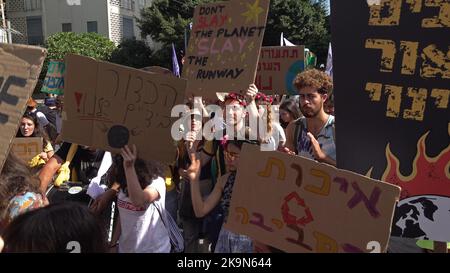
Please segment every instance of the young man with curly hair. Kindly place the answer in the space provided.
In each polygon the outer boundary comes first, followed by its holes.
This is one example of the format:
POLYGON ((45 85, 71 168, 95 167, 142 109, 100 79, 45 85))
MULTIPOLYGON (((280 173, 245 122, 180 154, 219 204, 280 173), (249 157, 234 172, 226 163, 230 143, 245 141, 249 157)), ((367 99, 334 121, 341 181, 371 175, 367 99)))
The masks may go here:
POLYGON ((316 69, 311 69, 298 74, 294 82, 295 87, 297 88, 300 99, 299 104, 300 109, 304 116, 289 125, 286 129, 286 135, 287 139, 285 151, 294 154, 302 156, 335 166, 336 166, 336 155, 334 125, 334 116, 326 113, 324 108, 324 104, 328 99, 333 87, 331 78, 325 73, 316 69))

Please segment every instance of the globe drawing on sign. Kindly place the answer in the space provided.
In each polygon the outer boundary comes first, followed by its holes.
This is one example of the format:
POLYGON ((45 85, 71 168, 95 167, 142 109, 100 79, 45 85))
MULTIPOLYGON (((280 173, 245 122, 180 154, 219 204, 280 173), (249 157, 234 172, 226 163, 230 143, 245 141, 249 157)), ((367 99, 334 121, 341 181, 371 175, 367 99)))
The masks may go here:
POLYGON ((298 74, 304 70, 305 65, 303 60, 299 60, 294 63, 290 66, 285 78, 285 84, 287 91, 288 95, 298 95, 297 91, 294 87, 293 81, 298 74))
POLYGON ((392 230, 392 236, 413 238, 426 240, 431 239, 437 241, 450 241, 450 197, 431 195, 424 195, 406 198, 400 201, 399 202, 395 211, 394 216, 392 230))

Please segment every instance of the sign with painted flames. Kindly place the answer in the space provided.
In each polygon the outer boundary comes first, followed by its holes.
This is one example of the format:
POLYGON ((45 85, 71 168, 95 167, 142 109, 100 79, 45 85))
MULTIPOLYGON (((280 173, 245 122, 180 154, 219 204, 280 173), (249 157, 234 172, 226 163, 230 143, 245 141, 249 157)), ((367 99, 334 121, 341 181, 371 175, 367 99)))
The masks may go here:
POLYGON ((336 130, 338 167, 350 170, 401 186, 402 194, 393 220, 392 235, 398 236, 450 242, 450 115, 448 106, 450 94, 450 45, 449 41, 450 21, 450 5, 448 1, 412 1, 392 0, 370 1, 335 1, 331 4, 335 102, 338 115, 336 130), (355 11, 348 17, 348 9, 355 11), (350 24, 353 31, 347 32, 350 24))

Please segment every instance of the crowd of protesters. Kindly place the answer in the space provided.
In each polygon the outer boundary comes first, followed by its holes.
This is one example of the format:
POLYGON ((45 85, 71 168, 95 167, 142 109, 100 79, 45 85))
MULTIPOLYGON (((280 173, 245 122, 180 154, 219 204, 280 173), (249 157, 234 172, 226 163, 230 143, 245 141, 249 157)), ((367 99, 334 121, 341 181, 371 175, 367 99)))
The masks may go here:
POLYGON ((270 96, 259 92, 253 83, 243 93, 231 92, 219 97, 215 103, 223 108, 223 122, 214 127, 214 133, 225 136, 220 139, 206 140, 201 134, 202 125, 215 116, 215 112, 207 112, 202 101, 186 100, 189 110, 180 129, 185 137, 177 143, 173 164, 167 167, 155 161, 147 161, 138 157, 138 151, 146 148, 132 145, 123 147, 120 153, 112 156, 107 152, 89 147, 61 141, 61 114, 63 109, 62 96, 46 98, 44 105, 39 107, 33 99, 29 100, 27 109, 21 120, 17 137, 43 137, 42 151, 29 162, 24 162, 10 151, 0 176, 0 248, 5 252, 69 252, 76 250, 83 252, 109 252, 132 253, 172 252, 166 214, 176 220, 184 238, 184 252, 189 253, 252 253, 265 247, 247 236, 231 232, 222 226, 227 220, 242 144, 259 145, 267 151, 277 151, 299 155, 335 166, 336 159, 331 77, 319 70, 311 69, 299 74, 294 82, 298 92, 297 96, 270 96), (101 194, 87 195, 87 190, 96 178, 101 194), (109 156, 111 162, 104 173, 98 170, 109 156), (259 121, 257 130, 248 126, 251 118, 259 121), (244 139, 238 137, 234 132, 244 132, 244 139), (194 104, 201 105, 200 109, 194 108, 194 104), (72 194, 76 187, 80 191, 72 194))

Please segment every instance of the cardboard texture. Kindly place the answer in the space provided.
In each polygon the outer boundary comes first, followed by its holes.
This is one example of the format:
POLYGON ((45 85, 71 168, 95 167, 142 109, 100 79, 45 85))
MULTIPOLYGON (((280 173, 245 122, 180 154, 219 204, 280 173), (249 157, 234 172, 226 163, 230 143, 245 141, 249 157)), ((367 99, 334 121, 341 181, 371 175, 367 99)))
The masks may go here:
POLYGON ((21 158, 24 162, 28 162, 34 157, 39 154, 43 151, 43 139, 40 137, 22 137, 18 138, 14 138, 13 143, 11 150, 14 152, 17 157, 21 158))
POLYGON ((261 152, 259 146, 244 144, 241 154, 236 180, 234 185, 226 228, 234 232, 247 235, 256 240, 288 252, 355 252, 386 251, 395 204, 400 194, 400 188, 390 184, 375 180, 347 171, 337 169, 331 166, 300 157, 278 152, 261 152))
POLYGON ((251 1, 234 0, 196 6, 194 13, 194 20, 183 70, 183 77, 188 79, 187 96, 200 96, 204 98, 216 99, 216 92, 238 92, 245 91, 250 84, 254 83, 259 54, 263 38, 269 6, 269 0, 255 0, 251 1))
POLYGON ((60 60, 50 60, 48 66, 46 77, 45 77, 43 85, 41 89, 41 92, 54 94, 59 95, 65 94, 64 93, 64 81, 65 65, 64 61, 60 60))
POLYGON ((304 60, 304 46, 299 46, 285 47, 277 46, 275 47, 262 47, 259 58, 255 83, 260 92, 267 94, 282 94, 297 95, 298 93, 293 84, 295 77, 304 70, 305 65, 304 60))
POLYGON ((137 144, 139 157, 169 163, 173 161, 176 149, 171 134, 171 127, 174 120, 171 116, 171 111, 174 105, 183 103, 186 81, 172 76, 151 73, 127 67, 99 61, 86 57, 69 54, 65 58, 66 65, 64 105, 62 137, 65 141, 95 147, 109 151, 119 153, 121 147, 127 144, 137 144))
POLYGON ((331 1, 334 92, 335 96, 337 164, 339 168, 350 170, 362 174, 369 173, 371 177, 395 184, 402 188, 402 194, 395 214, 392 235, 413 238, 450 242, 450 135, 450 114, 449 109, 450 87, 450 55, 449 28, 450 6, 448 1, 415 1, 383 0, 378 3, 365 1, 335 1, 331 1), (348 14, 349 9, 353 11, 352 16, 348 14))
POLYGON ((10 148, 12 141, 16 134, 19 125, 19 121, 25 111, 26 104, 32 93, 36 84, 46 56, 46 50, 42 48, 31 46, 4 44, 0 43, 0 170, 1 170, 10 148))

